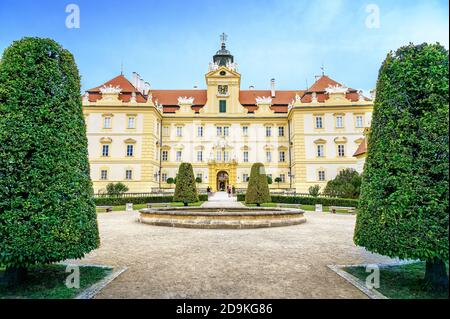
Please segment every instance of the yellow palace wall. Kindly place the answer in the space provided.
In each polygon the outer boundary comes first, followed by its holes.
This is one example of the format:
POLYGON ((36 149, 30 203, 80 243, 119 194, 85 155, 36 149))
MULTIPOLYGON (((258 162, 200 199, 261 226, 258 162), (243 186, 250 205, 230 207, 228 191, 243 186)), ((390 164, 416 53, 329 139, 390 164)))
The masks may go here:
POLYGON ((163 180, 175 177, 180 162, 189 162, 193 164, 195 175, 201 174, 202 182, 199 187, 217 189, 217 174, 222 171, 228 172, 230 185, 240 188, 246 188, 247 184, 244 180, 244 174, 250 175, 251 165, 256 162, 264 162, 266 173, 272 175, 273 183, 270 188, 293 188, 298 192, 306 193, 309 187, 318 183, 322 188, 344 168, 353 168, 361 172, 362 166, 353 155, 364 136, 364 128, 370 126, 373 105, 372 101, 350 102, 337 92, 331 92, 328 100, 323 103, 302 103, 298 98, 292 102, 287 113, 274 113, 270 108, 270 97, 257 102, 258 110, 251 114, 239 103, 240 74, 231 69, 221 67, 206 74, 207 94, 207 103, 197 115, 191 108, 193 101, 181 99, 177 113, 163 114, 161 106, 155 106, 151 99, 144 103, 126 103, 119 100, 119 92, 106 95, 95 103, 83 98, 83 108, 86 120, 91 174, 95 192, 103 191, 109 182, 122 182, 128 186, 130 192, 149 192, 153 189, 172 187, 163 180), (225 96, 217 94, 217 85, 227 85, 230 93, 225 96), (227 113, 219 113, 219 100, 227 100, 227 113), (218 127, 228 127, 228 136, 217 136, 218 127), (323 129, 314 128, 317 115, 323 118, 323 129), (317 148, 319 144, 324 146, 324 157, 317 157, 317 148), (343 117, 343 128, 336 127, 336 116, 343 117), (363 116, 364 125, 356 127, 356 116, 363 116), (126 127, 130 117, 135 117, 135 128, 126 127), (101 156, 105 144, 109 145, 109 156, 101 156), (133 156, 127 156, 127 147, 134 144, 133 156), (344 145, 345 154, 338 156, 338 145, 344 145), (105 128, 105 118, 110 118, 112 128, 105 128), (283 175, 286 182, 276 183, 274 179, 283 175), (285 161, 280 163, 280 151, 285 153, 285 161), (126 179, 126 171, 132 171, 132 179, 126 179), (198 126, 203 127, 203 136, 198 135, 198 126), (266 137, 267 127, 271 127, 271 137, 266 137), (244 152, 248 152, 248 162, 244 162, 244 152), (103 171, 107 171, 107 179, 102 179, 103 171), (279 136, 280 126, 284 131, 284 136, 279 136), (248 127, 248 135, 244 134, 243 127, 248 127), (167 152, 167 160, 162 158, 163 152, 167 152), (272 157, 270 163, 267 158, 269 151, 272 157), (225 71, 227 76, 219 75, 220 71, 225 71), (201 161, 197 155, 201 150, 202 156, 201 161), (324 175, 324 180, 320 181, 319 174, 324 175), (181 157, 177 159, 177 152, 181 152, 181 157), (223 158, 226 151, 229 158, 223 158), (216 157, 220 150, 221 158, 216 157))

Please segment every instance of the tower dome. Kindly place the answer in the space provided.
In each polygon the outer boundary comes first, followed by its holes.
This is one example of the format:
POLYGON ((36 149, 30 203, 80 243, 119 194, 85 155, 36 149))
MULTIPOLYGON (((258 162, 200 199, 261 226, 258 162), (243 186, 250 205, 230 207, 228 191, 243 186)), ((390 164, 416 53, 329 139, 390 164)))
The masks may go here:
POLYGON ((233 55, 231 55, 230 51, 226 49, 226 42, 228 37, 224 32, 220 37, 222 43, 221 46, 221 50, 217 51, 213 58, 213 62, 218 65, 221 66, 226 66, 234 62, 234 58, 233 55))

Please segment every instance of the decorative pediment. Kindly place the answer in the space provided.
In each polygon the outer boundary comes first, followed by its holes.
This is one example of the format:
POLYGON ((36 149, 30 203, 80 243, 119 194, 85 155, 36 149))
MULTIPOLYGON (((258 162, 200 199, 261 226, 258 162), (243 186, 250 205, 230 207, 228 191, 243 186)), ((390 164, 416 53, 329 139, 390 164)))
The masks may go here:
POLYGON ((248 151, 251 149, 246 145, 242 147, 241 150, 244 151, 248 151))
POLYGON ((316 144, 325 144, 328 142, 326 140, 322 139, 318 139, 313 142, 316 144))
POLYGON ((278 146, 278 151, 286 151, 289 149, 285 146, 280 146, 279 148, 278 146))
POLYGON ((203 150, 206 148, 204 146, 200 145, 198 146, 197 147, 196 145, 195 150, 201 151, 199 150, 203 150))
POLYGON ((334 85, 336 86, 330 85, 329 86, 329 87, 325 89, 326 93, 330 94, 346 94, 348 92, 348 88, 344 86, 334 85))
POLYGON ((178 100, 178 104, 181 105, 185 104, 192 105, 193 105, 195 99, 192 97, 179 97, 178 100))
POLYGON ((338 137, 334 139, 335 144, 336 143, 341 143, 339 144, 346 143, 347 143, 347 138, 345 137, 338 137))
POLYGON ((264 146, 264 150, 269 151, 274 149, 275 148, 271 145, 268 145, 268 144, 264 146))
POLYGON ((127 139, 124 141, 124 143, 129 144, 135 144, 136 142, 137 141, 131 138, 127 139))
POLYGON ((258 105, 263 104, 267 104, 272 105, 272 98, 270 97, 257 97, 256 100, 256 104, 258 105))
POLYGON ((100 93, 101 91, 102 95, 107 94, 117 95, 121 93, 122 89, 121 90, 120 86, 114 86, 110 85, 108 86, 104 85, 104 86, 100 88, 100 93))
POLYGON ((206 73, 206 77, 240 77, 240 75, 237 71, 237 64, 235 63, 231 64, 227 66, 218 66, 217 64, 211 63, 210 64, 209 69, 207 75, 206 73))
POLYGON ((172 147, 176 150, 183 150, 184 149, 184 145, 182 144, 177 144, 172 147))
POLYGON ((108 144, 112 143, 112 139, 108 137, 103 137, 100 139, 100 143, 104 144, 108 144))

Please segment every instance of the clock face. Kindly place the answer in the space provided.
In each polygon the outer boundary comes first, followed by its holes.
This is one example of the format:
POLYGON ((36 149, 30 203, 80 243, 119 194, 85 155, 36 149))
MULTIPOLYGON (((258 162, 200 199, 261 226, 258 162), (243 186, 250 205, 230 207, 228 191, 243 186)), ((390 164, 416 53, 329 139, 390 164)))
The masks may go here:
POLYGON ((226 85, 219 85, 218 88, 218 93, 222 95, 226 95, 228 92, 228 86, 226 85))
POLYGON ((220 74, 221 76, 225 76, 226 74, 226 72, 225 71, 221 71, 220 74))

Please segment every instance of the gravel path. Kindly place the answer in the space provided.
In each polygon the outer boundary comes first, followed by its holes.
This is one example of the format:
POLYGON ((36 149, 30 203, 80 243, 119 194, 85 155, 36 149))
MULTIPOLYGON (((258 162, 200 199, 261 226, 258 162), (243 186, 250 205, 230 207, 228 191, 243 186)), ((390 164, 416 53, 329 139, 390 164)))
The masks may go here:
POLYGON ((367 297, 328 268, 328 264, 344 264, 386 262, 393 261, 387 258, 369 253, 353 244, 352 239, 355 220, 355 216, 335 215, 320 213, 306 213, 307 222, 301 225, 279 228, 244 230, 215 230, 172 228, 146 225, 137 222, 138 212, 115 212, 98 215, 101 238, 101 248, 92 252, 77 263, 90 264, 103 264, 121 267, 125 266, 129 269, 104 289, 96 298, 365 298, 367 297))

